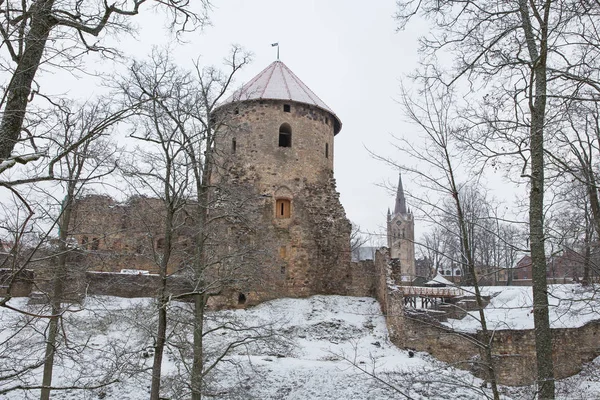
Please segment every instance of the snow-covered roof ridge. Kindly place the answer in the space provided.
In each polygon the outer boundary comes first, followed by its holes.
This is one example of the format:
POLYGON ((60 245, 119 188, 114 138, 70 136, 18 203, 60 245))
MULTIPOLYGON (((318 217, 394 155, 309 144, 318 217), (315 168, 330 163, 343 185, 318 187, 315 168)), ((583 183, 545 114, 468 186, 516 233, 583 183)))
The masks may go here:
POLYGON ((334 117, 338 124, 339 129, 336 129, 336 134, 341 128, 341 121, 333 111, 281 61, 277 60, 272 63, 242 87, 225 100, 221 105, 241 101, 259 100, 263 99, 268 100, 287 100, 315 106, 329 113, 334 117))

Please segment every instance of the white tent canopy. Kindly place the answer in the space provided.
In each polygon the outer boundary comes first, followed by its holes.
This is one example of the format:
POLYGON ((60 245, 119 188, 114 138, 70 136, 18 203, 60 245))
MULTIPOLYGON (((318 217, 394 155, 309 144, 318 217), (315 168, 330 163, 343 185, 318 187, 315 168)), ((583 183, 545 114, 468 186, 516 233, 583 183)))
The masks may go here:
POLYGON ((442 284, 448 286, 454 286, 456 285, 452 282, 451 282, 438 273, 432 280, 428 281, 425 285, 437 285, 442 284))

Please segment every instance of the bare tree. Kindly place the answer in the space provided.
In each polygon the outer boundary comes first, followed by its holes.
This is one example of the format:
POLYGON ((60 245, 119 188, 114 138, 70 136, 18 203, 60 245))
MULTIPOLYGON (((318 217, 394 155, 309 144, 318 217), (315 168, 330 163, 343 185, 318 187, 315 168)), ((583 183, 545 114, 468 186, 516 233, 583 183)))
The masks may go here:
POLYGON ((544 239, 545 146, 550 126, 562 100, 576 96, 592 100, 598 93, 598 32, 595 28, 600 9, 600 2, 559 1, 532 1, 518 0, 500 3, 491 1, 398 1, 399 10, 397 16, 401 29, 415 16, 419 15, 434 23, 433 33, 421 41, 425 65, 432 65, 434 56, 445 50, 453 56, 455 62, 447 75, 440 75, 440 79, 450 86, 464 81, 471 90, 474 106, 470 116, 477 129, 471 131, 486 132, 471 143, 488 161, 500 155, 515 154, 523 160, 521 175, 526 176, 529 186, 529 240, 533 265, 534 320, 537 332, 536 337, 537 369, 540 398, 554 398, 554 388, 551 333, 548 312, 544 239), (493 145, 490 137, 496 138, 501 145, 493 145), (477 93, 481 89, 484 95, 477 93))
POLYGON ((360 248, 364 245, 369 241, 368 237, 362 234, 360 226, 352 222, 352 229, 350 237, 350 250, 353 256, 358 260, 360 259, 360 248))
MULTIPOLYGON (((120 33, 133 31, 128 21, 146 8, 153 8, 167 15, 170 20, 169 25, 172 30, 181 32, 201 26, 207 21, 206 13, 209 6, 209 2, 203 0, 192 6, 189 0, 167 0, 163 1, 135 0, 128 0, 112 3, 87 0, 81 1, 31 0, 21 1, 7 0, 2 2, 2 11, 0 18, 0 34, 2 38, 3 60, 3 68, 10 78, 4 86, 4 91, 0 104, 2 111, 2 118, 0 122, 0 161, 10 160, 15 145, 21 140, 28 107, 38 89, 32 90, 38 71, 43 64, 49 67, 67 68, 76 65, 81 56, 90 52, 109 54, 115 52, 95 39, 105 32, 120 33)), ((25 132, 28 139, 32 138, 25 132)))
POLYGON ((419 244, 419 248, 423 257, 431 261, 432 267, 436 273, 444 274, 443 265, 444 251, 443 247, 444 237, 444 233, 441 227, 435 226, 428 232, 423 235, 419 244))
POLYGON ((132 181, 130 185, 140 194, 150 193, 152 197, 158 199, 158 209, 151 213, 153 219, 158 215, 162 232, 157 239, 151 236, 151 245, 154 262, 159 273, 160 283, 156 297, 158 321, 155 338, 150 399, 158 400, 160 396, 163 357, 167 338, 167 312, 170 296, 167 290, 167 281, 177 238, 177 231, 182 222, 186 204, 190 196, 188 187, 190 179, 189 161, 185 150, 187 145, 184 130, 188 120, 193 88, 189 74, 177 68, 168 58, 165 52, 155 51, 148 62, 134 62, 130 70, 130 75, 123 78, 120 85, 123 90, 125 104, 144 103, 135 119, 135 126, 130 135, 139 143, 123 172, 132 181))
MULTIPOLYGON (((214 110, 229 88, 237 71, 249 62, 249 55, 235 46, 226 62, 229 71, 224 73, 214 67, 201 67, 197 63, 195 73, 181 72, 164 52, 155 52, 150 63, 134 63, 131 69, 131 78, 123 80, 121 87, 129 101, 149 100, 147 109, 142 116, 150 121, 144 132, 156 132, 160 127, 171 136, 152 138, 152 145, 164 148, 163 167, 148 170, 161 172, 164 177, 170 176, 170 183, 163 179, 165 194, 159 196, 167 202, 176 198, 175 193, 166 196, 167 190, 178 190, 177 197, 185 202, 182 206, 193 220, 192 232, 194 248, 185 263, 183 274, 189 274, 195 289, 189 294, 194 300, 193 359, 189 368, 189 386, 193 399, 201 398, 204 386, 203 380, 224 356, 223 354, 207 364, 203 338, 212 332, 204 332, 206 306, 211 296, 218 295, 246 276, 239 272, 240 267, 248 264, 251 260, 252 246, 242 250, 243 254, 226 254, 225 259, 215 251, 215 247, 222 247, 223 238, 216 239, 217 233, 212 225, 215 220, 234 218, 240 227, 245 226, 244 210, 251 204, 241 188, 237 187, 234 193, 214 182, 213 171, 218 167, 215 140, 220 128, 228 123, 227 113, 216 114, 214 110), (166 166, 169 159, 174 160, 175 152, 181 160, 169 174, 166 166), (185 179, 177 173, 176 168, 185 171, 185 179), (224 267, 231 264, 236 266, 231 269, 224 267)), ((160 365, 157 357, 161 351, 157 346, 155 354, 155 369, 153 373, 152 398, 157 398, 160 387, 160 365)), ((165 322, 159 328, 157 344, 165 345, 166 313, 160 318, 165 322)), ((161 272, 166 280, 166 261, 163 254, 161 272)), ((134 135, 148 141, 147 133, 142 132, 134 135)), ((159 309, 166 309, 166 296, 159 309)))
MULTIPOLYGON (((415 165, 403 164, 399 165, 392 160, 384 160, 392 163, 402 170, 414 175, 423 188, 431 192, 427 199, 427 205, 439 216, 435 220, 440 221, 439 214, 448 219, 444 202, 451 202, 455 227, 443 226, 446 231, 454 231, 460 249, 459 253, 465 271, 470 275, 475 294, 481 327, 482 340, 480 344, 484 357, 487 375, 491 383, 494 399, 499 400, 499 393, 496 379, 491 346, 492 336, 487 327, 483 300, 476 277, 476 266, 473 252, 474 246, 474 228, 476 221, 472 218, 475 213, 469 211, 464 193, 469 186, 459 182, 458 177, 460 169, 460 153, 456 144, 457 131, 461 128, 456 123, 455 99, 451 90, 437 89, 427 80, 423 80, 423 88, 419 93, 420 100, 406 92, 403 93, 402 104, 409 120, 415 124, 423 134, 423 139, 416 145, 405 139, 399 139, 398 150, 415 165), (437 203, 430 199, 435 193, 442 198, 437 203)), ((431 210, 428 215, 433 216, 431 210)))
POLYGON ((65 301, 65 286, 68 277, 67 262, 71 247, 68 242, 74 201, 86 185, 114 171, 114 164, 111 164, 113 153, 107 141, 102 140, 126 114, 111 112, 110 105, 101 101, 96 104, 79 108, 66 105, 61 106, 57 112, 57 125, 61 127, 59 136, 53 138, 58 153, 65 152, 65 156, 58 161, 55 176, 64 186, 64 196, 56 224, 58 229, 58 240, 56 248, 56 265, 53 271, 51 301, 51 317, 49 321, 41 394, 41 400, 49 399, 51 394, 54 357, 56 352, 61 315, 67 310, 61 306, 65 301))
MULTIPOLYGON (((213 226, 213 221, 229 217, 236 219, 240 226, 250 226, 245 223, 244 211, 248 206, 248 201, 240 187, 235 190, 240 193, 232 193, 224 186, 215 186, 217 171, 220 166, 216 159, 223 158, 215 147, 217 137, 227 126, 230 120, 227 112, 215 112, 216 108, 230 89, 237 72, 251 61, 251 56, 238 46, 234 46, 225 62, 227 69, 226 73, 213 66, 203 67, 196 63, 195 79, 197 84, 197 96, 194 102, 195 107, 191 112, 193 130, 185 132, 188 139, 186 150, 192 172, 192 180, 196 198, 195 214, 196 222, 195 253, 192 264, 193 278, 195 289, 193 294, 194 304, 193 358, 190 375, 191 400, 201 400, 204 379, 222 357, 209 364, 205 364, 204 331, 205 312, 210 296, 219 294, 226 288, 230 287, 238 280, 243 280, 245 275, 239 275, 239 266, 247 265, 251 257, 234 268, 220 268, 224 260, 214 253, 215 232, 213 226)), ((242 251, 247 256, 256 250, 251 247, 242 251)), ((225 263, 230 265, 234 257, 226 256, 231 259, 225 263)))
MULTIPOLYGON (((77 289, 70 287, 77 281, 68 263, 76 249, 70 241, 70 233, 74 200, 87 185, 111 173, 114 163, 111 143, 105 140, 119 122, 126 118, 129 110, 114 110, 110 102, 101 99, 84 105, 65 102, 53 104, 54 109, 36 129, 47 131, 45 135, 49 142, 47 152, 51 161, 49 165, 43 162, 29 163, 29 176, 25 175, 22 179, 1 182, 0 185, 15 193, 15 198, 28 215, 24 219, 16 220, 12 229, 2 228, 13 232, 12 254, 3 261, 10 265, 9 290, 0 303, 4 307, 28 317, 27 325, 34 327, 49 322, 43 331, 45 350, 43 358, 22 366, 20 372, 0 377, 0 381, 21 380, 20 384, 3 390, 40 388, 42 398, 49 398, 51 391, 57 388, 52 382, 56 354, 65 343, 64 318, 70 311, 69 303, 77 289), (11 286, 28 267, 41 275, 36 281, 42 284, 42 276, 49 277, 49 285, 42 285, 47 291, 51 309, 32 312, 20 307, 16 308, 8 304, 13 295, 11 286), (34 384, 28 376, 39 366, 43 366, 42 383, 34 384), (38 177, 43 174, 53 177, 53 182, 38 181, 38 177)), ((96 383, 85 384, 70 382, 60 387, 75 387, 96 386, 96 383)))

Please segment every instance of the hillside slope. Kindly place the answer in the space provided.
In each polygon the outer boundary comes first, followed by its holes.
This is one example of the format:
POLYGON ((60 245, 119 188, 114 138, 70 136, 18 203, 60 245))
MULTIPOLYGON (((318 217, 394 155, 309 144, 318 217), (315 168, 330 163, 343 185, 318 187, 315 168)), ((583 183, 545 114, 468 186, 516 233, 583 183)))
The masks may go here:
MULTIPOLYGON (((207 329, 216 329, 206 339, 209 362, 219 355, 210 353, 234 343, 242 344, 225 356, 209 376, 208 399, 324 399, 332 400, 339 399, 481 399, 490 394, 482 381, 466 372, 435 360, 426 354, 397 349, 389 342, 386 326, 378 304, 374 299, 336 296, 316 296, 306 299, 280 299, 246 310, 222 311, 208 314, 207 329)), ((148 398, 154 324, 153 314, 154 304, 151 299, 127 299, 99 296, 88 298, 81 310, 66 315, 67 343, 59 349, 64 356, 57 360, 55 385, 67 386, 115 382, 95 390, 69 389, 53 392, 53 399, 144 400, 148 398)), ((170 344, 164 364, 164 398, 187 398, 185 384, 185 365, 181 360, 188 360, 191 353, 189 316, 190 306, 184 303, 171 303, 170 344)), ((3 308, 0 312, 1 336, 5 347, 11 345, 21 353, 11 361, 4 357, 2 368, 12 367, 42 355, 45 321, 33 320, 26 324, 28 318, 3 308)), ((591 365, 583 373, 562 383, 561 390, 568 390, 562 397, 566 399, 593 399, 600 391, 596 370, 599 365, 591 365)), ((506 399, 531 398, 532 388, 501 388, 506 399)), ((39 397, 38 392, 33 391, 10 391, 0 399, 27 399, 39 397)), ((41 372, 39 368, 21 376, 19 383, 38 383, 41 372)), ((18 299, 11 305, 39 311, 25 305, 24 300, 18 299)), ((0 382, 0 391, 15 384, 15 380, 0 382)))

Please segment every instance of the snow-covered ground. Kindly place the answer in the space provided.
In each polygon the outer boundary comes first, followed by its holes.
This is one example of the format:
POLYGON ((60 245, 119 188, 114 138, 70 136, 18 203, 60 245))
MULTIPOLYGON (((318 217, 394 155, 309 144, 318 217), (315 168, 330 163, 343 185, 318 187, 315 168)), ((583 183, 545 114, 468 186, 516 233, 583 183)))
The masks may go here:
MULTIPOLYGON (((600 286, 590 286, 584 287, 577 284, 549 285, 549 314, 552 328, 570 328, 579 327, 591 321, 600 319, 600 286)), ((491 296, 491 302, 485 309, 486 321, 490 329, 534 329, 533 314, 533 296, 531 287, 482 287, 482 294, 491 296)), ((449 319, 446 324, 457 330, 470 332, 474 332, 480 328, 478 312, 470 312, 464 319, 458 320, 449 319)))
MULTIPOLYGON (((223 358, 208 377, 210 394, 206 399, 259 399, 263 400, 338 399, 482 399, 491 394, 482 381, 468 373, 436 360, 423 353, 413 354, 395 347, 389 341, 386 326, 378 304, 374 299, 336 296, 315 296, 307 299, 279 299, 245 310, 234 310, 209 313, 206 330, 215 329, 206 339, 208 365, 218 357, 219 351, 232 343, 242 343, 223 358)), ((114 382, 108 386, 92 390, 70 389, 53 392, 53 399, 143 400, 148 399, 154 326, 154 302, 150 299, 127 299, 100 296, 88 298, 81 310, 66 315, 67 343, 60 346, 54 385, 85 385, 114 382)), ((43 353, 43 335, 46 322, 0 308, 0 374, 5 377, 8 370, 38 359, 43 353)), ((170 310, 169 346, 164 361, 164 397, 171 399, 188 398, 185 386, 187 365, 180 360, 189 361, 191 352, 190 304, 172 303, 170 310)), ((600 391, 598 372, 599 359, 582 373, 559 386, 570 390, 560 398, 569 399, 594 399, 600 391)), ((0 381, 0 391, 16 384, 40 384, 41 367, 16 379, 0 381)), ((531 399, 532 388, 502 388, 504 399, 531 399)), ((0 395, 0 399, 31 399, 39 397, 39 392, 19 390, 0 395)), ((33 312, 44 312, 38 307, 28 307, 22 299, 15 299, 9 304, 33 312)), ((507 298, 517 294, 508 289, 507 298)))

